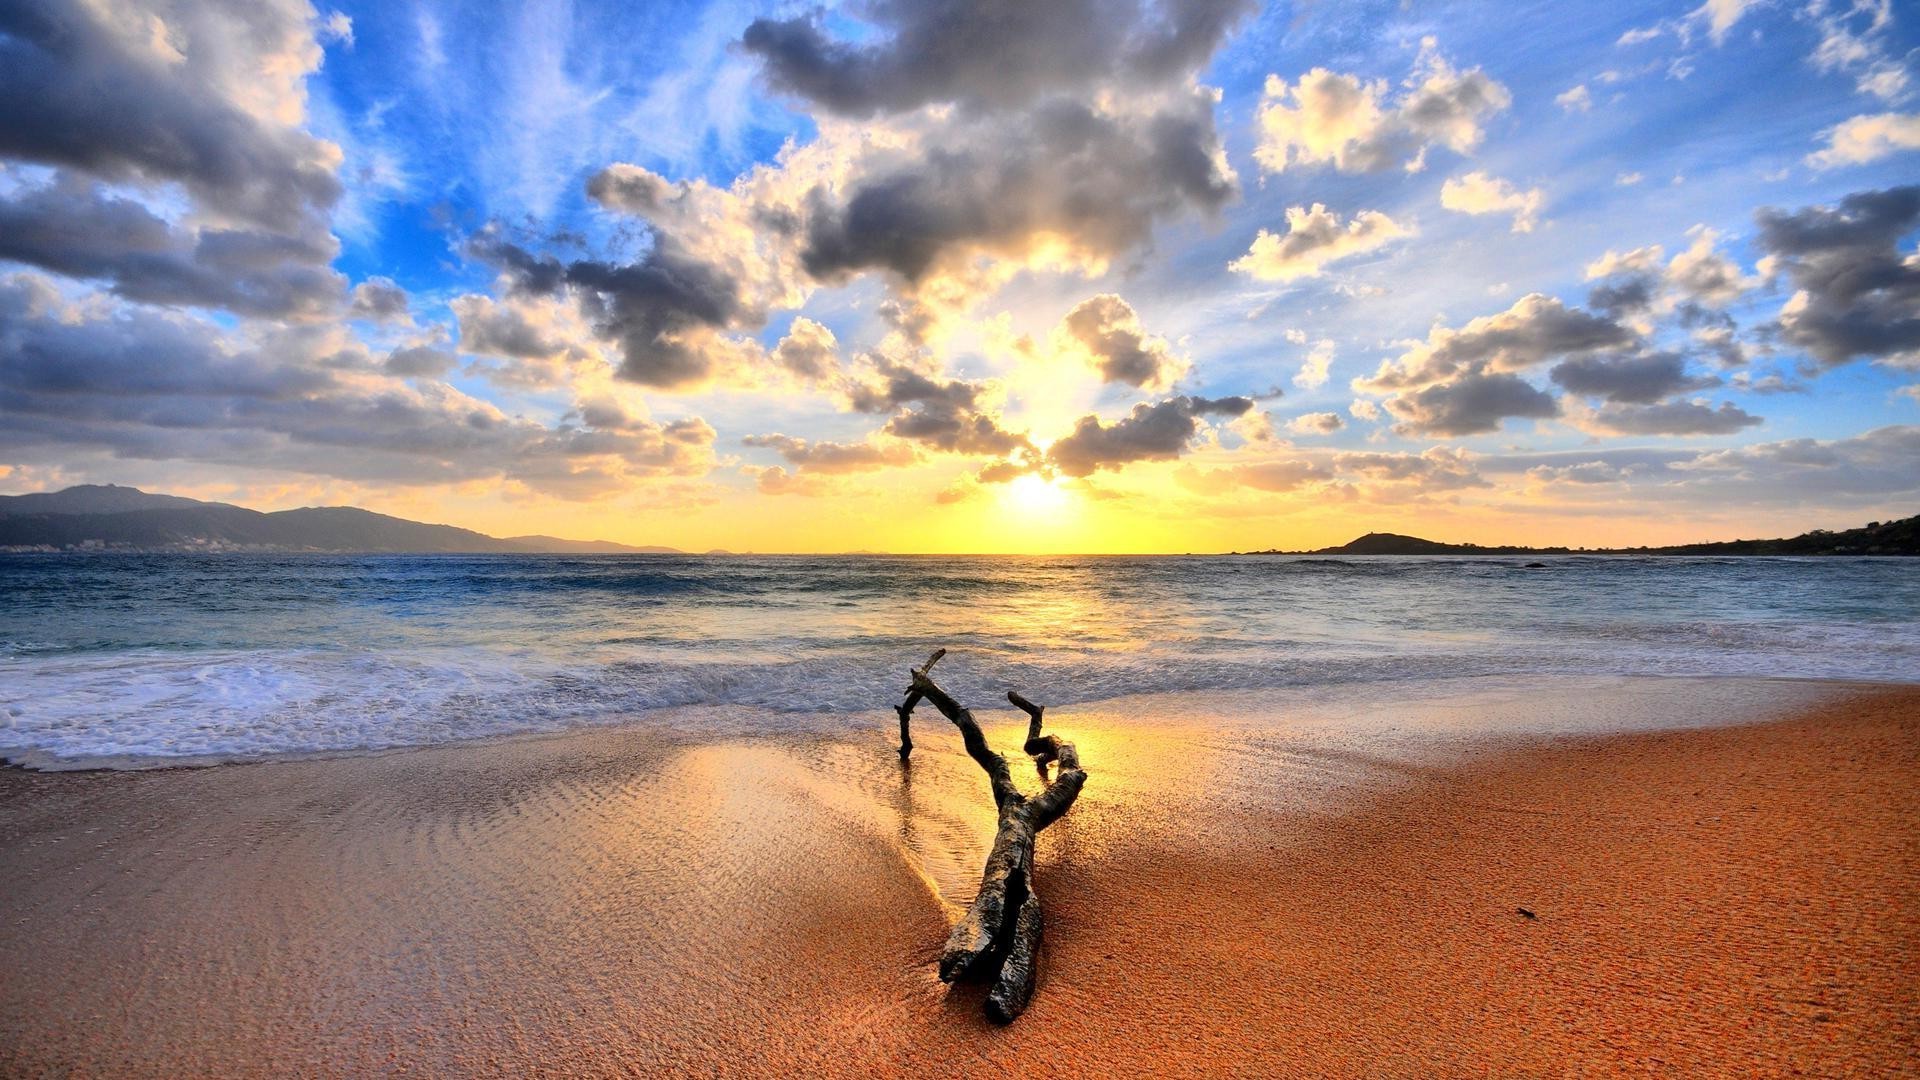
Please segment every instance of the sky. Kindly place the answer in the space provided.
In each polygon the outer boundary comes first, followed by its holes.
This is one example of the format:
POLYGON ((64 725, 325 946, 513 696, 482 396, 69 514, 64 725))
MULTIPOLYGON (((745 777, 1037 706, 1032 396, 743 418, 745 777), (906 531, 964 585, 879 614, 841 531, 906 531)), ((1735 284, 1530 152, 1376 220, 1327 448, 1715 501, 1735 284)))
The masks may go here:
POLYGON ((0 7, 0 492, 112 482, 269 509, 340 504, 479 529, 735 551, 1198 552, 1323 546, 1382 530, 1456 541, 1612 546, 1782 535, 1920 512, 1920 19, 1888 0, 1708 0, 1707 4, 1253 3, 1248 0, 880 0, 835 4, 195 0, 25 0, 0 7))

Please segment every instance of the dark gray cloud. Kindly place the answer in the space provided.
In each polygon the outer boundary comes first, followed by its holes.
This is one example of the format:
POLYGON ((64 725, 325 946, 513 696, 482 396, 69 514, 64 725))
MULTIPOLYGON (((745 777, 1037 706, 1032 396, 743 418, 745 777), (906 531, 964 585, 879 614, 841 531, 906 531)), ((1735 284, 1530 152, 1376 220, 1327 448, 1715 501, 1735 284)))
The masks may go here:
POLYGON ((401 377, 440 378, 459 364, 457 355, 448 350, 426 345, 397 348, 390 352, 381 365, 386 373, 401 377))
POLYGON ((1656 299, 1660 282, 1655 275, 1644 273, 1617 276, 1594 287, 1588 294, 1588 306, 1616 320, 1650 310, 1656 299))
POLYGON ((272 100, 275 92, 291 97, 295 88, 275 84, 319 62, 307 25, 312 9, 305 4, 259 0, 204 0, 171 10, 164 40, 142 21, 136 34, 108 18, 113 7, 54 0, 11 0, 0 6, 0 156, 76 169, 110 180, 182 183, 203 207, 274 231, 299 232, 310 213, 330 207, 338 198, 337 151, 294 125, 263 117, 267 107, 298 104, 272 100), (243 92, 259 99, 250 110, 235 96, 243 92))
POLYGON ((1008 431, 980 405, 986 387, 962 379, 944 379, 881 356, 868 356, 874 374, 870 380, 855 384, 848 392, 848 405, 857 412, 893 414, 882 430, 891 435, 922 444, 939 452, 1001 456, 1033 449, 1027 436, 1008 431))
POLYGON ((1088 352, 1104 381, 1142 387, 1163 387, 1171 384, 1187 366, 1164 339, 1146 335, 1134 310, 1121 296, 1109 293, 1095 296, 1078 304, 1065 316, 1062 325, 1066 332, 1088 352))
POLYGON ((704 382, 714 375, 722 359, 711 346, 714 332, 763 324, 767 312, 749 308, 742 299, 740 283, 724 270, 686 255, 668 235, 654 230, 652 249, 636 261, 624 264, 588 259, 565 262, 529 251, 489 231, 468 244, 469 252, 503 269, 511 280, 510 290, 524 295, 559 295, 569 289, 599 336, 615 343, 621 353, 620 377, 660 389, 684 388, 704 382))
POLYGON ((408 293, 391 279, 384 277, 371 277, 356 285, 351 293, 350 311, 354 316, 381 322, 407 322, 410 317, 408 293))
POLYGON ((1575 425, 1593 434, 1698 436, 1731 434, 1762 422, 1762 418, 1750 414, 1730 403, 1723 402, 1717 408, 1703 402, 1687 400, 1676 400, 1649 404, 1629 404, 1606 402, 1593 411, 1569 417, 1575 425))
POLYGON ((1769 253, 1772 271, 1785 273, 1797 291, 1780 313, 1777 326, 1782 341, 1805 350, 1825 366, 1839 365, 1862 356, 1911 363, 1920 351, 1920 264, 1899 250, 1900 241, 1920 225, 1920 185, 1849 194, 1835 207, 1810 207, 1792 212, 1765 208, 1757 213, 1760 246, 1769 253))
MULTIPOLYGON (((1522 298, 1504 312, 1474 319, 1461 329, 1435 328, 1425 340, 1395 360, 1383 362, 1373 377, 1355 380, 1355 389, 1391 395, 1381 404, 1399 420, 1394 430, 1407 435, 1456 436, 1495 432, 1507 418, 1549 419, 1560 414, 1553 396, 1513 374, 1556 358, 1585 361, 1639 342, 1639 335, 1619 319, 1567 306, 1555 298, 1536 293, 1522 298)), ((1582 363, 1565 366, 1568 377, 1591 382, 1606 379, 1610 371, 1605 365, 1582 363)), ((1607 385, 1624 386, 1635 372, 1627 372, 1607 385)))
POLYGON ((328 266, 339 250, 338 242, 322 229, 295 234, 240 228, 182 228, 165 221, 136 201, 107 194, 94 184, 70 180, 0 197, 0 258, 39 267, 69 277, 104 282, 115 295, 152 304, 224 308, 243 315, 290 318, 317 317, 339 309, 345 295, 346 279, 328 266))
POLYGON ((234 339, 209 323, 137 308, 93 319, 59 309, 57 294, 46 284, 18 275, 0 283, 0 449, 22 457, 95 449, 129 458, 196 461, 244 467, 273 468, 369 482, 436 484, 489 478, 511 480, 560 497, 587 498, 623 490, 635 475, 700 474, 712 465, 713 430, 697 419, 608 430, 564 424, 551 427, 512 416, 436 381, 414 386, 368 373, 354 356, 340 363, 335 338, 294 333, 255 343, 234 339))
POLYGON ((1046 459, 1057 471, 1072 477, 1085 477, 1101 469, 1116 469, 1131 462, 1179 458, 1198 434, 1202 416, 1238 417, 1255 407, 1251 398, 1242 397, 1204 398, 1181 395, 1157 402, 1137 404, 1129 415, 1109 425, 1092 415, 1082 417, 1071 433, 1048 447, 1046 459))
POLYGON ((880 32, 869 40, 850 42, 829 37, 818 16, 755 20, 742 35, 745 50, 762 58, 768 79, 776 87, 843 115, 864 117, 947 101, 987 109, 1018 107, 1041 96, 1107 82, 1156 82, 1184 75, 1206 61, 1233 25, 1255 6, 1250 0, 878 0, 861 12, 880 32))
POLYGON ((573 345, 547 321, 535 319, 525 308, 511 301, 501 302, 475 294, 456 298, 451 305, 456 315, 459 335, 458 341, 461 351, 524 359, 545 358, 568 352, 573 345))
POLYGON ((1384 362, 1373 377, 1357 381, 1357 386, 1375 392, 1408 390, 1438 383, 1465 374, 1520 371, 1552 359, 1621 348, 1638 341, 1635 331, 1616 319, 1569 307, 1555 298, 1536 293, 1522 298, 1506 311, 1474 319, 1459 331, 1437 327, 1426 340, 1394 361, 1384 362))
POLYGON ((1520 370, 1556 357, 1624 347, 1637 339, 1634 331, 1618 321, 1576 308, 1567 308, 1559 300, 1535 294, 1522 300, 1506 313, 1472 321, 1465 329, 1442 340, 1430 352, 1429 361, 1457 369, 1484 364, 1497 371, 1520 370))
POLYGON ((1397 418, 1396 431, 1411 435, 1462 436, 1496 431, 1507 418, 1547 419, 1559 415, 1559 407, 1551 396, 1514 375, 1473 373, 1396 395, 1383 402, 1388 411, 1397 418))
POLYGON ((844 190, 815 190, 808 200, 801 263, 815 280, 832 283, 864 271, 886 271, 912 287, 979 254, 1019 259, 1041 238, 1069 242, 1078 254, 1107 259, 1146 244, 1155 221, 1188 209, 1212 213, 1236 193, 1235 179, 1225 169, 1213 123, 1211 94, 1181 90, 1148 114, 1104 112, 1082 102, 1056 98, 1016 115, 951 120, 921 155, 874 158, 844 190))
POLYGON ((1683 356, 1668 352, 1651 352, 1639 355, 1620 357, 1586 356, 1570 358, 1555 366, 1549 374, 1553 381, 1570 392, 1604 397, 1616 403, 1650 404, 1675 393, 1719 385, 1718 378, 1689 376, 1683 356))

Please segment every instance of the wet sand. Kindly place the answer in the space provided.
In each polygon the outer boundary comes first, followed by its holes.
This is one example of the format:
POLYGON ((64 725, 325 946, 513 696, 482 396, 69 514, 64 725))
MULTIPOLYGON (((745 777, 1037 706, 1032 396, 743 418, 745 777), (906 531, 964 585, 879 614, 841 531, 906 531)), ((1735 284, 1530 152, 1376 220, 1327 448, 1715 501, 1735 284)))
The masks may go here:
MULTIPOLYGON (((910 767, 892 758, 888 715, 850 719, 846 737, 726 739, 616 730, 366 757, 149 772, 0 773, 0 1067, 4 1075, 691 1074, 1548 1075, 1608 1073, 1885 1075, 1920 1072, 1920 689, 1641 681, 1581 694, 1454 696, 1384 722, 1344 723, 1334 708, 1278 714, 1262 701, 1140 701, 1057 717, 1057 731, 1079 742, 1092 779, 1073 813, 1041 837, 1038 887, 1048 911, 1047 963, 1033 1008, 1009 1029, 982 1019, 977 988, 949 992, 932 973, 949 918, 969 897, 993 826, 986 785, 944 726, 924 718, 910 767), (1507 734, 1448 718, 1502 711, 1537 721, 1507 734), (1692 712, 1738 725, 1632 731, 1692 712)), ((1015 746, 1015 718, 997 714, 987 733, 1003 750, 1015 746)))

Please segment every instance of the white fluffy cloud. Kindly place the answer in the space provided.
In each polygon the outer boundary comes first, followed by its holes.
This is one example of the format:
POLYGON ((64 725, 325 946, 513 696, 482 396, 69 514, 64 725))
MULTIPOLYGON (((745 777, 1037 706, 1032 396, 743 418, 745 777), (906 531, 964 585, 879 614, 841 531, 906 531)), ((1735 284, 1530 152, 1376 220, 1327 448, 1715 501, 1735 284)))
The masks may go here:
POLYGON ((1519 189, 1507 181, 1482 171, 1476 171, 1445 181, 1440 194, 1443 208, 1469 214, 1513 213, 1511 230, 1516 233, 1527 233, 1533 231, 1544 203, 1544 192, 1541 188, 1519 189))
POLYGON ((1856 116, 1821 133, 1827 146, 1805 157, 1807 164, 1822 170, 1848 165, 1869 163, 1897 152, 1920 149, 1920 114, 1884 113, 1856 116))
POLYGON ((1414 234, 1413 227, 1396 222, 1380 211, 1362 210, 1343 226, 1338 215, 1317 202, 1310 207, 1295 206, 1286 210, 1287 232, 1279 235, 1261 228, 1247 254, 1229 264, 1231 269, 1265 281, 1286 281, 1318 275, 1330 263, 1381 248, 1392 241, 1414 234))
POLYGON ((1291 84, 1276 74, 1268 77, 1258 117, 1260 135, 1254 156, 1265 172, 1279 173, 1294 165, 1330 165, 1343 172, 1372 172, 1400 165, 1413 172, 1424 168, 1429 150, 1439 145, 1459 154, 1469 154, 1483 141, 1485 121, 1512 103, 1507 88, 1477 68, 1459 71, 1440 55, 1433 38, 1426 38, 1412 73, 1395 93, 1384 80, 1369 80, 1316 67, 1291 84))
POLYGON ((1331 364, 1334 359, 1334 341, 1327 339, 1321 339, 1315 343, 1292 380, 1295 386, 1305 389, 1314 389, 1326 384, 1329 378, 1331 364))

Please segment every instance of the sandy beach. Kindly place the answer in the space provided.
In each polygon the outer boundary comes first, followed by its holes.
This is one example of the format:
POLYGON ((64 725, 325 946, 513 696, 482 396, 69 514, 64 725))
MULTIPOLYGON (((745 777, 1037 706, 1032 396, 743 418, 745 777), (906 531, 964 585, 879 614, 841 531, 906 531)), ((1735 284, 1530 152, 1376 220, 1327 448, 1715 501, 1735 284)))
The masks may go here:
MULTIPOLYGON (((696 712, 674 731, 614 729, 360 757, 136 772, 0 773, 0 1073, 110 1075, 1196 1074, 1283 1075, 1897 1074, 1920 1070, 1920 689, 1748 681, 1618 680, 1579 694, 1451 695, 1359 732, 1326 703, 1287 713, 1266 699, 1120 702, 1051 720, 1079 745, 1092 777, 1078 806, 1040 840, 1038 888, 1049 915, 1045 969, 1032 1009, 1009 1029, 985 1021, 977 987, 948 991, 932 968, 950 918, 970 897, 993 824, 985 783, 938 718, 922 717, 910 766, 893 757, 887 713, 851 718, 845 737, 700 739, 696 712), (1540 721, 1506 736, 1447 718, 1503 711, 1540 721), (1674 714, 1709 718, 1674 730, 1674 714)), ((996 746, 1014 748, 1015 717, 982 713, 996 746)))

